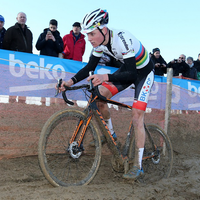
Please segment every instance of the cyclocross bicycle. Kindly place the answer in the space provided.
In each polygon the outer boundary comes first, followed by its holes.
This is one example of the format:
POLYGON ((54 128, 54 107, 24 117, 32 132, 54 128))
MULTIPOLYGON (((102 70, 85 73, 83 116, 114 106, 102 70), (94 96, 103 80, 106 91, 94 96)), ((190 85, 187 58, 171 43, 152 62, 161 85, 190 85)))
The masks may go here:
MULTIPOLYGON (((118 172, 126 172, 133 166, 135 145, 134 132, 132 121, 127 129, 127 135, 123 145, 119 145, 119 143, 115 141, 110 132, 97 106, 99 100, 131 110, 131 106, 106 98, 100 95, 97 87, 93 88, 90 83, 71 87, 66 87, 66 91, 82 89, 88 98, 88 104, 84 111, 70 108, 59 111, 54 114, 48 119, 43 128, 39 139, 38 154, 40 168, 47 180, 54 186, 76 186, 89 184, 95 176, 100 166, 102 145, 100 137, 100 133, 106 137, 108 147, 111 151, 112 155, 111 163, 114 170, 118 172), (87 92, 91 93, 89 96, 87 92)), ((143 180, 147 182, 150 181, 156 181, 160 179, 169 177, 172 169, 173 155, 172 146, 168 135, 159 127, 156 125, 150 124, 145 126, 146 136, 143 159, 143 163, 144 175, 143 180)), ((62 92, 65 102, 71 105, 74 103, 67 99, 66 92, 62 92)))

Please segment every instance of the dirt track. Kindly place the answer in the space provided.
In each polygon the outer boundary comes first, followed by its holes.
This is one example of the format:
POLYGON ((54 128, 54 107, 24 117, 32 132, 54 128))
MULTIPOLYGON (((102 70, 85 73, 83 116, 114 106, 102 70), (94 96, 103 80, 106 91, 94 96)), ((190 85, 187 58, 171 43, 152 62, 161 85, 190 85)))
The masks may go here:
MULTIPOLYGON (((122 174, 114 172, 112 169, 109 155, 103 155, 100 169, 93 181, 88 186, 63 188, 63 187, 54 188, 49 184, 40 171, 38 164, 37 156, 32 156, 9 159, 3 158, 0 162, 0 169, 1 173, 0 180, 0 199, 4 200, 17 199, 67 199, 138 199, 142 200, 167 199, 184 199, 188 200, 193 199, 200 199, 200 148, 199 121, 200 115, 196 113, 187 115, 172 115, 169 134, 174 148, 174 163, 171 175, 169 179, 164 180, 151 184, 127 182, 121 178, 122 174)), ((44 123, 50 115, 64 107, 63 105, 53 105, 49 107, 43 106, 27 105, 23 103, 11 103, 7 104, 0 104, 1 119, 0 122, 0 133, 1 137, 0 150, 1 157, 5 156, 14 155, 14 151, 23 155, 37 153, 37 138, 44 123)), ((149 122, 157 122, 162 123, 163 117, 163 113, 146 114, 146 119, 149 122)), ((126 119, 126 112, 121 111, 122 116, 115 126, 117 130, 123 129, 125 125, 122 119, 126 119)), ((119 116, 113 108, 112 113, 115 117, 119 116)))

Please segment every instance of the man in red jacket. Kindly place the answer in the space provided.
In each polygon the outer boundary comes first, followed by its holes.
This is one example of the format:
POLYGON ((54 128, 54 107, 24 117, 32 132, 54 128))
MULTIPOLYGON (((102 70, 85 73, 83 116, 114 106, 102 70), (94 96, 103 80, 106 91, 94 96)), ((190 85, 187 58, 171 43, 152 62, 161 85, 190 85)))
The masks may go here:
POLYGON ((70 34, 68 34, 63 37, 64 49, 63 54, 63 58, 68 59, 80 61, 82 61, 82 57, 85 51, 85 45, 86 43, 84 38, 85 36, 80 32, 81 30, 81 26, 79 22, 75 22, 72 26, 73 26, 73 28, 70 32, 70 34))

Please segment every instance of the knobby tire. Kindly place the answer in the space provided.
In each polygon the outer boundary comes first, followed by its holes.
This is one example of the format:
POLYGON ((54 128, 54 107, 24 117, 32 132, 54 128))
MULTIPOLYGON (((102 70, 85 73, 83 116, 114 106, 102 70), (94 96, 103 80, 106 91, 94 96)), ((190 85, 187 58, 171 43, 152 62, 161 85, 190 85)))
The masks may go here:
MULTIPOLYGON (((83 141, 83 150, 81 154, 78 158, 74 158, 70 155, 69 150, 69 142, 75 129, 77 125, 80 120, 86 120, 86 116, 83 112, 76 110, 66 110, 66 109, 57 112, 50 117, 45 124, 42 130, 39 141, 38 151, 39 163, 41 170, 48 181, 54 186, 72 186, 85 185, 90 183, 96 174, 98 170, 100 164, 101 158, 101 146, 100 137, 97 129, 92 121, 90 123, 86 131, 83 141), (91 147, 89 143, 92 141, 94 141, 95 147, 91 147)), ((79 132, 78 139, 80 135, 79 132)))
MULTIPOLYGON (((150 135, 146 132, 145 139, 145 144, 143 158, 142 165, 144 172, 144 174, 143 181, 147 183, 151 183, 159 180, 163 178, 168 178, 170 175, 172 169, 173 159, 173 153, 172 146, 170 140, 168 136, 159 126, 152 124, 145 125, 149 131, 150 135), (151 153, 155 152, 155 149, 151 140, 151 137, 158 150, 157 152, 158 156, 153 157, 146 159, 151 153)), ((135 138, 133 133, 130 146, 129 151, 129 159, 132 160, 132 165, 133 165, 135 153, 135 138)))

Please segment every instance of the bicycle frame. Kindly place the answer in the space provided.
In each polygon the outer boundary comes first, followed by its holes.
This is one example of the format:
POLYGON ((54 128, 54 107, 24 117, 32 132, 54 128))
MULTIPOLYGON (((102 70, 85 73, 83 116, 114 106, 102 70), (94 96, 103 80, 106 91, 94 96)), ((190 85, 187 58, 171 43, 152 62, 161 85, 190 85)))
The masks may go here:
MULTIPOLYGON (((127 152, 123 155, 120 150, 111 133, 104 119, 97 106, 96 102, 97 100, 101 100, 107 103, 108 103, 122 107, 129 109, 132 109, 132 107, 126 104, 122 103, 109 99, 106 98, 101 95, 98 90, 92 92, 92 89, 90 92, 92 93, 88 102, 88 105, 84 112, 87 113, 87 117, 84 124, 83 124, 83 120, 80 120, 78 123, 70 141, 70 144, 74 142, 80 129, 83 125, 83 128, 81 133, 77 141, 78 146, 80 149, 87 128, 94 114, 99 124, 99 125, 102 129, 103 133, 107 140, 108 144, 113 154, 118 160, 120 164, 122 164, 127 163, 124 161, 128 161, 127 152)), ((155 148, 155 152, 157 148, 147 128, 144 123, 144 125, 145 129, 148 136, 146 137, 149 137, 153 147, 155 148)), ((151 154, 151 155, 144 157, 143 156, 143 160, 152 158, 156 156, 156 154, 151 154)), ((132 120, 131 120, 128 131, 128 133, 131 133, 131 128, 133 127, 132 122, 132 120)), ((63 96, 64 99, 68 104, 69 100, 65 97, 67 96, 63 96)), ((74 90, 72 86, 70 90, 74 90)), ((76 86, 73 87, 76 88, 76 86)), ((72 103, 73 102, 69 103, 72 104, 72 103)), ((63 95, 65 94, 64 92, 63 95)))
MULTIPOLYGON (((61 110, 55 113, 47 120, 42 129, 39 141, 38 150, 38 154, 39 164, 42 171, 47 180, 54 186, 64 186, 85 185, 91 182, 99 169, 102 155, 102 147, 101 143, 100 132, 106 137, 107 142, 112 154, 111 159, 112 169, 117 172, 122 172, 126 174, 130 168, 134 165, 137 141, 135 137, 133 124, 131 120, 126 138, 122 147, 118 141, 116 143, 98 107, 99 100, 131 110, 132 107, 101 96, 91 85, 84 85, 75 86, 65 89, 67 90, 73 90, 82 89, 87 92, 91 92, 92 94, 85 93, 89 98, 88 104, 84 111, 79 111, 79 109, 67 109, 61 110), (100 131, 98 130, 97 125, 100 129, 100 131)), ((152 181, 160 180, 160 178, 168 178, 171 172, 173 160, 173 154, 171 142, 168 136, 159 126, 152 124, 145 125, 144 123, 146 138, 143 157, 144 163, 143 167, 146 172, 143 180, 152 181)), ((67 99, 65 92, 63 92, 63 98, 67 104, 73 105, 74 103, 67 99)))
MULTIPOLYGON (((83 120, 80 120, 78 123, 70 141, 70 144, 74 142, 81 127, 83 126, 82 131, 77 141, 78 146, 80 149, 81 144, 83 141, 84 136, 86 132, 86 130, 93 116, 93 114, 96 118, 100 127, 102 128, 104 136, 106 137, 107 141, 112 152, 115 157, 117 157, 120 163, 120 164, 124 164, 124 161, 128 159, 127 155, 122 155, 122 154, 119 148, 110 131, 104 119, 97 106, 96 102, 99 98, 100 99, 98 94, 92 93, 88 102, 88 105, 84 112, 87 113, 87 117, 84 123, 85 124, 83 124, 83 120)), ((128 105, 109 99, 103 99, 105 102, 120 106, 125 108, 132 109, 132 107, 128 105)), ((132 120, 129 126, 129 132, 130 132, 132 125, 132 120)))

